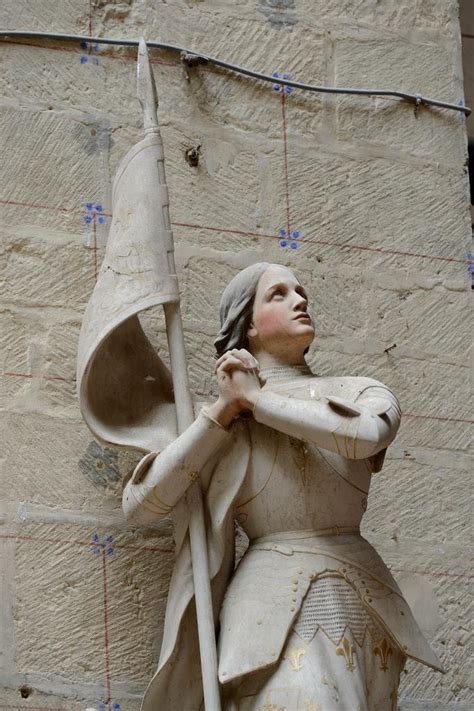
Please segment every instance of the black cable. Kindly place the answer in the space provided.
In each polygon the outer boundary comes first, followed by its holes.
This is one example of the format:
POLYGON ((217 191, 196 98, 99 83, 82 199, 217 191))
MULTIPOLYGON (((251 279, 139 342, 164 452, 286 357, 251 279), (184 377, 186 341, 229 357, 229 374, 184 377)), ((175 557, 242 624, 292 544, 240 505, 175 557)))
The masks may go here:
MULTIPOLYGON (((212 64, 240 74, 271 83, 319 93, 371 96, 382 96, 399 98, 413 103, 415 107, 424 106, 434 106, 460 112, 467 116, 471 115, 471 109, 463 105, 453 104, 415 94, 391 90, 341 88, 310 85, 278 77, 266 75, 231 63, 181 47, 160 42, 148 41, 146 46, 179 53, 185 63, 191 64, 195 63, 212 64)), ((78 35, 22 31, 10 31, 0 30, 0 39, 19 38, 41 38, 59 41, 96 43, 102 44, 138 47, 138 40, 119 39, 102 37, 89 37, 78 35)))

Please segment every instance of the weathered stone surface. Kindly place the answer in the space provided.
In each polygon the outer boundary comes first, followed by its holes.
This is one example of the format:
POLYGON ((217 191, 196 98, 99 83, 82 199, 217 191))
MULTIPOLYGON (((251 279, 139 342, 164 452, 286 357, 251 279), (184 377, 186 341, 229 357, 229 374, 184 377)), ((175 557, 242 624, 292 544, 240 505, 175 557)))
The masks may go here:
MULTIPOLYGON (((466 638, 469 621, 470 433, 472 417, 467 368, 470 339, 467 298, 470 281, 466 260, 470 234, 463 120, 458 114, 421 107, 417 113, 402 101, 276 92, 273 87, 211 67, 184 70, 176 53, 151 51, 158 90, 191 386, 200 398, 216 392, 212 341, 217 331, 219 294, 233 273, 256 260, 276 261, 293 266, 311 295, 318 335, 308 357, 316 373, 367 375, 383 381, 400 397, 404 414, 398 439, 389 449, 384 470, 374 478, 363 531, 390 564, 403 589, 419 594, 413 605, 448 670, 446 677, 412 664, 404 678, 399 706, 404 711, 468 711, 474 702, 468 678, 473 659, 466 638), (198 167, 186 163, 185 151, 200 146, 198 167)), ((138 457, 99 446, 81 422, 75 396, 75 353, 80 319, 95 281, 110 220, 111 179, 124 153, 141 137, 141 114, 135 91, 134 50, 37 40, 0 43, 0 135, 3 168, 0 179, 2 287, 0 389, 2 396, 1 520, 2 570, 0 624, 2 708, 101 709, 111 691, 111 711, 135 711, 158 657, 167 587, 173 557, 169 522, 143 531, 129 529, 120 510, 121 484, 138 457), (26 683, 34 690, 26 699, 18 691, 26 683), (105 651, 105 606, 107 610, 108 660, 105 651)), ((457 2, 450 0, 250 1, 90 3, 85 0, 30 2, 3 3, 0 10, 1 27, 157 39, 182 45, 268 73, 278 72, 310 83, 404 89, 456 102, 462 99, 457 2)), ((142 319, 163 361, 169 357, 163 320, 158 308, 142 319)))
POLYGON ((0 9, 0 26, 5 29, 14 30, 24 30, 50 32, 87 33, 90 4, 88 0, 63 0, 59 5, 53 0, 42 0, 40 6, 25 0, 18 0, 15 4, 3 3, 0 9))
POLYGON ((4 302, 18 306, 61 307, 84 308, 95 281, 94 270, 94 257, 93 250, 84 249, 79 240, 73 242, 58 233, 53 241, 49 232, 47 237, 37 233, 22 237, 17 234, 9 233, 4 264, 3 274, 4 280, 0 294, 4 302))
POLYGON ((145 681, 154 669, 156 649, 153 642, 163 616, 174 548, 169 538, 153 538, 99 529, 91 534, 90 529, 77 526, 41 524, 29 526, 25 524, 9 535, 16 540, 16 644, 18 664, 32 674, 48 674, 54 669, 54 677, 74 678, 76 682, 85 683, 98 680, 145 681), (38 631, 38 639, 43 639, 44 645, 41 655, 31 641, 31 625, 38 631), (64 654, 64 638, 68 640, 68 653, 64 654), (50 614, 54 611, 55 624, 50 626, 50 614), (117 589, 121 590, 120 597, 114 594, 117 589), (36 579, 33 587, 30 579, 36 579))
MULTIPOLYGON (((463 87, 450 60, 452 49, 452 39, 448 36, 441 45, 438 37, 430 43, 424 42, 422 51, 417 42, 391 40, 373 41, 341 40, 335 43, 335 84, 341 86, 384 89, 388 88, 429 97, 442 97, 442 100, 456 104, 463 98, 463 87)), ((366 98, 342 97, 337 100, 337 136, 343 140, 355 140, 381 146, 383 150, 401 150, 432 163, 442 160, 446 165, 459 166, 465 158, 465 149, 463 140, 464 120, 461 115, 435 108, 422 108, 415 112, 414 108, 401 112, 397 103, 401 100, 394 98, 366 98), (451 137, 457 146, 456 152, 449 148, 451 137)))
POLYGON ((0 180, 0 221, 6 225, 34 225, 43 228, 77 233, 83 229, 87 202, 103 203, 105 195, 104 176, 107 178, 106 165, 95 125, 84 116, 69 117, 52 111, 40 112, 10 108, 4 105, 0 115, 0 139, 3 150, 4 169, 0 180))
POLYGON ((457 469, 447 469, 439 466, 435 453, 430 464, 420 464, 415 455, 408 455, 405 461, 390 459, 390 448, 388 458, 381 473, 373 478, 369 499, 368 510, 364 518, 364 524, 367 529, 387 537, 395 537, 419 538, 434 545, 438 543, 456 543, 463 545, 466 539, 466 522, 471 516, 473 501, 470 472, 457 469), (421 514, 429 508, 430 514, 427 518, 421 514))
POLYGON ((410 345, 431 354, 442 354, 453 358, 459 357, 463 360, 470 346, 470 316, 469 293, 466 289, 460 292, 447 290, 439 287, 431 289, 415 289, 409 286, 406 291, 400 283, 399 288, 393 291, 373 289, 370 298, 372 309, 372 317, 369 323, 368 332, 387 344, 410 345))
POLYGON ((79 511, 96 510, 120 511, 121 478, 129 471, 131 464, 116 451, 95 445, 91 434, 79 419, 79 412, 74 419, 67 420, 33 412, 28 414, 5 413, 2 418, 2 429, 3 453, 0 465, 2 472, 2 500, 9 502, 26 502, 79 511), (38 427, 41 427, 42 437, 37 437, 38 427))

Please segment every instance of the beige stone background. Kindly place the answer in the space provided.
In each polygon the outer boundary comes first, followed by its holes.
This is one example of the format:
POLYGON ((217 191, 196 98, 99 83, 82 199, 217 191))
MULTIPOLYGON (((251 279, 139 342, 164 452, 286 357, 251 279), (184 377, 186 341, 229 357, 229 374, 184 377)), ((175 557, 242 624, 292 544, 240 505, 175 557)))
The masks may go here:
MULTIPOLYGON (((189 82, 176 54, 152 52, 158 90, 192 387, 203 393, 212 391, 212 347, 219 292, 235 271, 261 258, 293 265, 310 289, 319 333, 309 361, 319 374, 359 374, 380 378, 399 394, 404 413, 401 430, 382 473, 375 477, 363 531, 391 566, 447 670, 444 676, 410 662, 402 679, 400 710, 466 710, 474 707, 469 629, 471 615, 469 547, 472 542, 469 434, 472 423, 468 369, 470 276, 467 263, 470 234, 465 122, 459 113, 411 106, 400 101, 276 92, 272 87, 210 67, 189 71, 189 82), (280 246, 279 230, 299 231, 295 249, 280 246), (184 152, 199 145, 199 166, 189 166, 184 152)), ((120 158, 140 135, 141 115, 135 93, 135 52, 34 39, 0 43, 0 220, 3 281, 1 387, 1 496, 0 709, 136 711, 158 655, 173 550, 169 524, 138 530, 125 523, 120 506, 121 479, 129 470, 135 458, 97 446, 80 418, 75 391, 75 357, 80 323, 103 253, 110 216, 110 182, 120 158)), ((181 45, 270 73, 276 71, 312 83, 404 89, 458 103, 464 96, 458 4, 452 0, 138 0, 6 0, 0 4, 0 27, 160 40, 181 45)), ((151 317, 158 344, 164 340, 160 321, 151 317)))

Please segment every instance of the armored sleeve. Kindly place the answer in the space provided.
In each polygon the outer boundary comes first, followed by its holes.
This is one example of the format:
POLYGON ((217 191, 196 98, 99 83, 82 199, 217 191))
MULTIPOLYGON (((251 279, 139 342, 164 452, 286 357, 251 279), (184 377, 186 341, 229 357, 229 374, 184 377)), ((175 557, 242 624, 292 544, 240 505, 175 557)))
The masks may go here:
POLYGON ((389 389, 375 380, 371 384, 360 388, 353 399, 342 398, 336 395, 328 395, 318 400, 292 398, 263 390, 259 395, 254 410, 254 416, 256 421, 296 438, 310 442, 350 459, 365 459, 374 457, 386 449, 395 436, 400 422, 400 409, 397 399, 389 389))
POLYGON ((185 493, 192 482, 197 479, 201 470, 212 456, 232 437, 231 433, 210 417, 203 410, 190 427, 161 452, 151 452, 139 462, 124 490, 122 500, 122 506, 128 521, 142 525, 150 523, 161 517, 168 515, 185 493))

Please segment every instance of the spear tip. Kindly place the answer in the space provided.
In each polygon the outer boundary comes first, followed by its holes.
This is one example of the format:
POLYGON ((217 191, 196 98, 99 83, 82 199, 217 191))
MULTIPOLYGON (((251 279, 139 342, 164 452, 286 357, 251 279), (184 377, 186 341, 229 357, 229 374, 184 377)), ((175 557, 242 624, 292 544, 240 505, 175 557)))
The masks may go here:
POLYGON ((144 129, 158 127, 157 114, 158 102, 155 82, 150 63, 147 45, 145 40, 142 36, 139 41, 137 61, 137 94, 144 113, 144 129))

